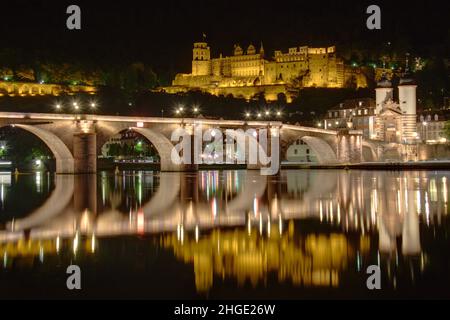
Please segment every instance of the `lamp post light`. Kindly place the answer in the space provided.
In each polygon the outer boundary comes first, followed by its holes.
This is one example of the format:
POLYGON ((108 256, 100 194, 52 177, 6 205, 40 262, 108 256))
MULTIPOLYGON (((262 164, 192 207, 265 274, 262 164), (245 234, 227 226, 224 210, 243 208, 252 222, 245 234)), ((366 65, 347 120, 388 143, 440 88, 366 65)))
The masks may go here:
POLYGON ((77 103, 79 102, 74 101, 72 104, 74 108, 74 109, 78 111, 80 108, 79 104, 77 103))

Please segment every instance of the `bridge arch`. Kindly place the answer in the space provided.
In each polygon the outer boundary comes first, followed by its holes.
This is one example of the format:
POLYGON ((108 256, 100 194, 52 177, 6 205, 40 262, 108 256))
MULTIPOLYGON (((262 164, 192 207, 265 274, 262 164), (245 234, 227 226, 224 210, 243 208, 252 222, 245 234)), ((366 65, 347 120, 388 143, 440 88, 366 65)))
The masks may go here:
MULTIPOLYGON (((133 131, 138 133, 149 141, 155 148, 159 156, 160 160, 161 171, 181 171, 183 165, 174 163, 171 158, 172 148, 173 150, 174 146, 170 140, 163 134, 154 130, 149 128, 131 127, 117 127, 108 129, 107 134, 102 137, 101 142, 98 146, 100 148, 112 137, 124 131, 129 130, 133 131)), ((97 133, 97 139, 100 137, 97 133)))
POLYGON ((368 161, 376 161, 378 160, 378 156, 375 145, 367 141, 363 141, 362 144, 362 148, 363 154, 362 152, 363 158, 363 160, 367 162, 368 161))
POLYGON ((320 138, 312 136, 304 136, 299 138, 306 143, 312 150, 315 154, 319 163, 321 164, 334 163, 338 163, 337 157, 334 151, 328 143, 324 140, 320 138))
POLYGON ((12 126, 22 129, 31 133, 37 137, 45 143, 54 155, 56 162, 56 173, 74 173, 74 158, 71 152, 61 139, 50 131, 34 126, 30 125, 18 124, 13 124, 12 126))

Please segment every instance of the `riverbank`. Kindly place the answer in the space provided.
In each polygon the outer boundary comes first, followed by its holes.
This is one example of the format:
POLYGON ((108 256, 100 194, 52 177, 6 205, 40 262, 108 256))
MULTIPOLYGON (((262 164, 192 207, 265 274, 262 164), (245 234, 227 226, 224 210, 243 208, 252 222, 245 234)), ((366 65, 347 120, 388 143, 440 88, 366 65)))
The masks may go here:
POLYGON ((450 170, 450 161, 420 161, 416 162, 369 162, 353 164, 305 164, 297 164, 281 163, 281 169, 331 169, 366 170, 450 170))

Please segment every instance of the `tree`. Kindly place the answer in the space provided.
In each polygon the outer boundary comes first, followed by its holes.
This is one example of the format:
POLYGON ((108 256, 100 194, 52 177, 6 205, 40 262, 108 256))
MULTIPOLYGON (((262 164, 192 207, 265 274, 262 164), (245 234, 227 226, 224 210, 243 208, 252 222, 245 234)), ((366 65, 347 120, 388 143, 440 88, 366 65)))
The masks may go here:
POLYGON ((29 132, 16 128, 6 128, 1 131, 1 140, 6 140, 8 147, 7 147, 4 155, 6 159, 12 161, 13 165, 17 167, 23 167, 27 165, 32 161, 39 159, 52 158, 53 154, 52 153, 45 143, 29 132))
POLYGON ((444 130, 443 128, 445 136, 445 137, 450 140, 450 119, 448 122, 447 120, 444 126, 444 130))

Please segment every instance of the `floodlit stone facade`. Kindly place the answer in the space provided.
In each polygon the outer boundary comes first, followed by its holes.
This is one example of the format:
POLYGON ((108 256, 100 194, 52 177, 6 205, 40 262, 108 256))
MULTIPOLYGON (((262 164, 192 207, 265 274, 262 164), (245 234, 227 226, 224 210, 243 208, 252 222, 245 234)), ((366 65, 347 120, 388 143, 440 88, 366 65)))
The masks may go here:
POLYGON ((58 96, 62 94, 68 94, 70 95, 78 93, 96 94, 97 88, 93 86, 83 85, 65 85, 55 84, 39 83, 31 82, 9 81, 0 81, 0 96, 40 96, 49 95, 58 96))
POLYGON ((321 87, 332 88, 355 87, 367 87, 367 80, 360 67, 345 66, 343 59, 337 56, 335 47, 312 48, 307 46, 289 48, 288 53, 276 50, 272 59, 267 59, 262 43, 258 49, 251 43, 245 50, 239 45, 234 45, 233 56, 220 56, 216 58, 211 58, 211 51, 206 41, 194 43, 193 50, 192 70, 190 74, 178 73, 170 86, 160 89, 169 93, 186 92, 192 90, 199 90, 216 95, 239 97, 250 99, 259 94, 263 94, 268 101, 273 101, 285 97, 289 103, 301 87, 321 87))
POLYGON ((410 78, 406 76, 401 79, 398 87, 399 95, 399 102, 393 101, 393 89, 391 83, 386 78, 379 82, 376 91, 376 106, 375 110, 376 116, 375 132, 376 134, 375 139, 387 142, 404 143, 409 144, 416 143, 418 139, 416 117, 416 83, 410 78))

